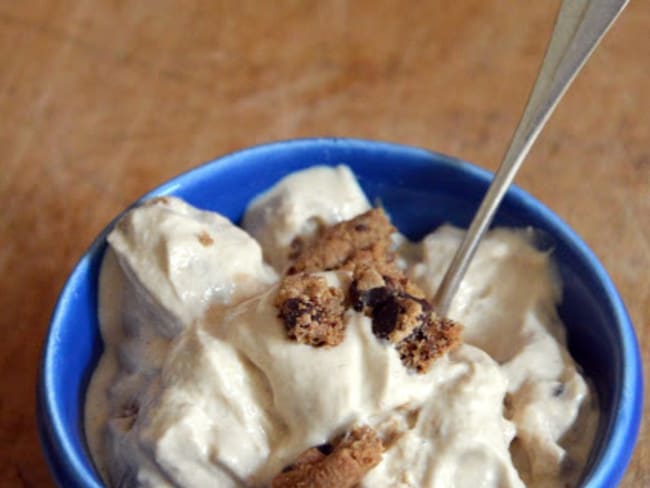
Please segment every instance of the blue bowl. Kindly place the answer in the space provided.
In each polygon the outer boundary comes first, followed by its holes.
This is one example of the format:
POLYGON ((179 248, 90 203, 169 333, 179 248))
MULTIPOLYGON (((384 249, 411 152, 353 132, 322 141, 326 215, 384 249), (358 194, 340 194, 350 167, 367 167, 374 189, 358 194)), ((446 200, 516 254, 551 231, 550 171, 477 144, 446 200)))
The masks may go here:
MULTIPOLYGON (((445 221, 466 228, 491 180, 492 174, 462 161, 421 149, 386 143, 349 139, 307 139, 261 145, 222 157, 174 178, 143 197, 175 195, 198 207, 217 211, 238 222, 248 202, 288 173, 316 164, 346 164, 350 166, 371 201, 381 200, 399 229, 415 240, 445 221)), ((633 327, 620 296, 600 263, 578 236, 559 218, 524 191, 514 187, 508 191, 493 225, 519 227, 532 226, 543 231, 553 239, 556 258, 564 285, 564 297, 559 312, 567 327, 570 351, 596 385, 602 412, 596 441, 582 485, 591 488, 610 488, 619 482, 630 459, 637 436, 642 413, 642 379, 640 354, 633 327)), ((55 481, 62 487, 100 487, 101 482, 92 465, 85 442, 83 423, 84 398, 89 379, 103 350, 97 322, 98 273, 111 223, 99 236, 74 269, 56 305, 45 344, 38 388, 38 424, 43 448, 55 481)))

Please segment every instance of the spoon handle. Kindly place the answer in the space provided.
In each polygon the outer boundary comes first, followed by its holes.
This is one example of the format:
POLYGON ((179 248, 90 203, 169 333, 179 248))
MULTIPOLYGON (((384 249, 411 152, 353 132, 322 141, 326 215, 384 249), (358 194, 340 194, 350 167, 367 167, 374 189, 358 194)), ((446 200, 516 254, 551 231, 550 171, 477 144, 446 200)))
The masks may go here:
POLYGON ((521 119, 501 164, 480 206, 437 291, 434 301, 438 314, 446 316, 453 297, 466 271, 480 241, 488 227, 506 191, 534 142, 561 98, 594 49, 626 5, 629 0, 563 0, 556 20, 555 27, 536 81, 521 119))

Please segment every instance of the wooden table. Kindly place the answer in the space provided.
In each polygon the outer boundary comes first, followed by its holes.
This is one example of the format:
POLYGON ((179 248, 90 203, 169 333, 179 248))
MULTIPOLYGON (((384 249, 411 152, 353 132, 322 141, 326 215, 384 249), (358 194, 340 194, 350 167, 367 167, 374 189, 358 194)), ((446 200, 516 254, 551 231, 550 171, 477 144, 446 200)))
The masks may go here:
MULTIPOLYGON (((431 148, 494 169, 517 121, 545 47, 558 3, 487 0, 408 2, 386 1, 220 1, 35 0, 0 4, 0 262, 1 280, 0 403, 0 486, 49 486, 51 482, 40 451, 35 428, 34 389, 40 351, 53 305, 71 267, 107 221, 146 190, 181 171, 229 151, 265 141, 315 135, 336 135, 388 140, 431 148)), ((627 303, 646 356, 650 347, 650 107, 650 11, 645 1, 634 0, 571 89, 535 147, 517 181, 575 228, 606 266, 627 303)), ((644 427, 623 487, 650 486, 650 436, 644 427)))

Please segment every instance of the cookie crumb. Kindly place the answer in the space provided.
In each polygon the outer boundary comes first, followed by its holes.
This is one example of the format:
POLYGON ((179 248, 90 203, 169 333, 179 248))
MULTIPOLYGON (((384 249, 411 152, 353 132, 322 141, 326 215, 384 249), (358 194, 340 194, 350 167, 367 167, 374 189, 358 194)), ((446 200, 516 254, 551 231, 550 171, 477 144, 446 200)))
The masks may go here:
POLYGON ((303 344, 307 344, 316 347, 338 345, 344 338, 345 326, 343 315, 345 311, 345 296, 340 289, 328 286, 326 279, 321 276, 304 273, 285 276, 280 285, 275 301, 275 305, 279 311, 278 316, 282 319, 289 338, 303 344))
POLYGON ((381 461, 384 448, 382 441, 374 430, 366 426, 361 426, 352 430, 336 442, 326 445, 333 447, 330 453, 326 453, 327 449, 323 450, 318 447, 311 448, 306 451, 291 465, 286 468, 271 481, 271 488, 353 488, 361 481, 367 472, 381 461))
POLYGON ((158 196, 160 197, 156 197, 152 198, 145 202, 145 205, 154 205, 158 204, 169 205, 170 201, 169 197, 163 196, 158 196))
POLYGON ((197 237, 199 242, 204 246, 207 247, 213 244, 215 240, 205 231, 200 232, 197 237))

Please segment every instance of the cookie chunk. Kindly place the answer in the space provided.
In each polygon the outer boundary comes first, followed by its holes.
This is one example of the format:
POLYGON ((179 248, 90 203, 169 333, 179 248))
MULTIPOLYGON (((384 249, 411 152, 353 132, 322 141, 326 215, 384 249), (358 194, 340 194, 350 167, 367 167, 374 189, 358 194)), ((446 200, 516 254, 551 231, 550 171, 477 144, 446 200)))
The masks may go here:
POLYGON ((354 218, 323 229, 315 239, 307 244, 301 240, 294 243, 292 247, 291 255, 295 259, 287 274, 293 274, 301 272, 325 271, 343 268, 350 269, 353 261, 389 261, 393 258, 390 252, 391 240, 391 235, 395 230, 382 209, 374 208, 354 218))
POLYGON ((373 332, 379 337, 395 343, 403 339, 422 323, 423 318, 431 311, 431 306, 426 300, 423 292, 400 271, 394 268, 378 267, 365 264, 356 267, 353 274, 354 278, 349 291, 351 305, 356 311, 363 312, 373 319, 373 332))
POLYGON ((300 273, 300 274, 285 276, 281 283, 275 300, 275 304, 279 311, 278 316, 282 319, 289 338, 300 343, 311 345, 316 347, 337 345, 343 340, 345 329, 343 317, 346 308, 344 294, 340 289, 328 286, 326 279, 322 276, 300 273))
POLYGON ((375 431, 367 426, 355 428, 334 443, 308 449, 291 465, 286 468, 271 481, 271 488, 352 488, 360 482, 368 471, 380 462, 384 448, 381 440, 375 431))
POLYGON ((396 344, 402 362, 406 367, 421 373, 428 371, 434 360, 458 346, 461 342, 460 337, 462 327, 457 323, 447 318, 441 318, 431 312, 426 319, 423 324, 413 330, 411 334, 396 344))
POLYGON ((361 264, 354 270, 354 278, 349 291, 350 301, 354 309, 372 318, 372 330, 377 337, 388 340, 394 344, 404 365, 420 373, 427 372, 433 361, 459 343, 461 326, 451 320, 438 317, 420 289, 399 270, 385 266, 378 268, 371 265, 361 264))

